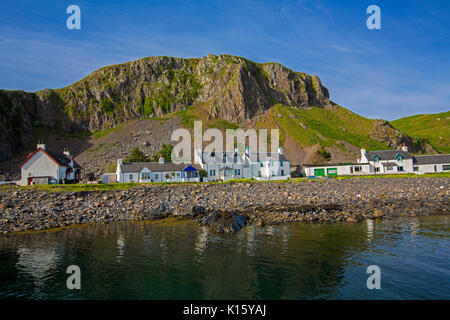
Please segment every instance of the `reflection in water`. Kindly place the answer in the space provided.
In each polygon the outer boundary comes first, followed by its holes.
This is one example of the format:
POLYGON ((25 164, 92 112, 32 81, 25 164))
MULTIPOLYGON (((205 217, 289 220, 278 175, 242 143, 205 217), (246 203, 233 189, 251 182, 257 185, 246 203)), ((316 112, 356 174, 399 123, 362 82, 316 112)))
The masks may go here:
POLYGON ((116 261, 119 262, 120 262, 123 256, 125 249, 125 239, 123 235, 124 234, 120 234, 117 240, 118 255, 117 256, 116 261))
POLYGON ((207 247, 208 237, 208 228, 205 226, 201 226, 198 235, 197 240, 195 244, 195 248, 196 250, 200 255, 202 257, 207 247))
POLYGON ((33 279, 33 292, 36 297, 45 297, 45 295, 42 291, 44 287, 44 284, 47 278, 52 275, 58 264, 58 258, 54 247, 46 248, 33 247, 20 247, 17 251, 18 259, 16 265, 17 270, 21 273, 27 275, 33 279))
POLYGON ((374 221, 372 219, 368 219, 366 220, 367 230, 367 241, 370 243, 373 237, 374 229, 374 221))
POLYGON ((368 221, 357 224, 325 224, 283 225, 266 227, 248 226, 236 234, 213 234, 206 228, 189 223, 159 224, 140 222, 126 222, 80 226, 49 233, 26 234, 0 238, 0 298, 63 299, 81 298, 86 299, 315 299, 319 298, 348 299, 399 299, 450 298, 449 245, 449 226, 447 217, 423 217, 368 221), (78 264, 82 271, 82 289, 75 292, 65 287, 67 265, 78 264), (368 290, 366 268, 373 264, 380 266, 382 273, 382 290, 368 290))

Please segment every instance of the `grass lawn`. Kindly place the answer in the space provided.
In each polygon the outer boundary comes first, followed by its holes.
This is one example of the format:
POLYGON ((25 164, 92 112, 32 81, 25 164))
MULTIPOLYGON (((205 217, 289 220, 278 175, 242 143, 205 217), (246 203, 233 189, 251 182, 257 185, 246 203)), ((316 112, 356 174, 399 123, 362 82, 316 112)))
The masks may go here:
MULTIPOLYGON (((18 188, 25 189, 31 189, 42 190, 52 192, 65 192, 90 191, 125 190, 131 188, 148 185, 192 185, 213 184, 224 184, 247 183, 277 183, 281 184, 292 183, 301 183, 310 180, 321 182, 328 180, 327 178, 309 179, 303 177, 286 180, 269 180, 261 181, 246 179, 237 179, 229 180, 224 182, 220 181, 208 182, 158 182, 138 183, 134 183, 86 184, 47 185, 21 186, 20 187, 9 185, 0 186, 0 189, 14 189, 18 188)), ((418 178, 422 177, 435 178, 450 178, 450 172, 444 173, 433 173, 420 175, 412 174, 395 174, 387 175, 383 174, 375 175, 345 176, 334 177, 330 179, 340 180, 353 179, 366 179, 389 178, 418 178)))

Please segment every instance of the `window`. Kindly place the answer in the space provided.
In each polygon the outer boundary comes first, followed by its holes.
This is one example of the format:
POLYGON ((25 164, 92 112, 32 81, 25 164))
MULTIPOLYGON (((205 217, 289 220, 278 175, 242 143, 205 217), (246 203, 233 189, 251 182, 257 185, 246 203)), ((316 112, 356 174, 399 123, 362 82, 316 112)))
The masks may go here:
POLYGON ((362 166, 355 166, 354 169, 355 172, 362 172, 362 166))
POLYGON ((156 180, 159 179, 159 175, 157 174, 155 174, 155 178, 156 180))
POLYGON ((238 175, 240 175, 240 169, 236 169, 234 170, 235 172, 235 176, 238 175))
POLYGON ((373 157, 373 161, 375 162, 379 162, 380 159, 378 155, 374 155, 373 157))
POLYGON ((387 172, 388 171, 392 171, 393 169, 393 167, 386 167, 387 172))
POLYGON ((419 167, 418 166, 414 166, 413 169, 414 173, 415 172, 419 171, 419 167))
POLYGON ((258 177, 261 177, 261 171, 258 171, 258 177))
POLYGON ((397 153, 396 158, 398 162, 402 162, 403 158, 404 157, 400 154, 398 154, 397 153))
POLYGON ((180 178, 180 173, 178 171, 176 174, 177 179, 178 178, 180 178))
POLYGON ((374 170, 375 172, 379 172, 380 170, 380 168, 379 167, 375 167, 374 170))
POLYGON ((151 178, 151 173, 149 172, 145 172, 141 173, 141 179, 146 180, 150 180, 151 178))
POLYGON ((129 177, 130 180, 133 180, 133 174, 130 174, 129 177))
POLYGON ((261 161, 260 167, 264 167, 264 165, 261 161))
POLYGON ((397 171, 399 172, 403 172, 404 171, 403 166, 399 166, 398 168, 397 166, 397 171))
POLYGON ((446 171, 450 170, 450 165, 443 165, 443 170, 446 171))
POLYGON ((281 176, 284 176, 284 170, 281 170, 281 176))
POLYGON ((437 169, 437 165, 434 165, 434 171, 437 172, 438 170, 437 169))

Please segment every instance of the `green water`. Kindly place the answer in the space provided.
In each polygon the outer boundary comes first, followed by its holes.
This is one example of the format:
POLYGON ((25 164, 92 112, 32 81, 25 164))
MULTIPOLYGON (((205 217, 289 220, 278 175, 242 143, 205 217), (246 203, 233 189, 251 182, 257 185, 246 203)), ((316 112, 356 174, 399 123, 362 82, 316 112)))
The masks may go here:
POLYGON ((191 223, 138 223, 128 222, 85 225, 48 233, 36 233, 0 237, 0 298, 51 299, 450 299, 450 273, 449 269, 450 237, 449 219, 445 217, 425 217, 421 218, 400 218, 392 220, 366 221, 358 224, 302 225, 284 225, 261 228, 250 226, 233 235, 218 235, 191 223), (81 290, 68 290, 66 284, 68 265, 78 265, 81 270, 81 290), (368 265, 378 265, 381 270, 381 290, 369 290, 366 285, 368 265))

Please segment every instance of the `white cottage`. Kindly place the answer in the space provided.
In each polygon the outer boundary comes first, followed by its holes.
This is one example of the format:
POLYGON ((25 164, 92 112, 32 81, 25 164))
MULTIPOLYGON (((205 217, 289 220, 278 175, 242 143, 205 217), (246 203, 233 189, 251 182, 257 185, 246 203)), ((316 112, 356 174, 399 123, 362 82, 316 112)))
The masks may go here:
POLYGON ((170 162, 164 162, 164 158, 160 157, 159 162, 137 162, 123 163, 122 159, 117 159, 117 167, 116 174, 117 182, 123 183, 136 182, 196 182, 200 181, 199 171, 199 167, 194 165, 178 164, 170 162))
POLYGON ((357 163, 333 164, 311 165, 303 165, 304 172, 307 177, 318 177, 348 175, 377 174, 390 174, 413 173, 420 174, 429 173, 450 172, 450 154, 428 155, 413 155, 408 152, 407 146, 403 146, 400 150, 389 150, 367 151, 363 148, 361 150, 361 157, 357 163))
POLYGON ((241 154, 236 148, 234 152, 224 151, 207 151, 201 152, 197 150, 197 159, 200 159, 200 165, 208 174, 208 181, 225 181, 233 179, 241 179, 272 180, 281 180, 290 178, 290 163, 284 154, 280 146, 278 154, 269 152, 263 153, 251 153, 247 147, 245 154, 241 154))
POLYGON ((51 184, 66 183, 77 183, 81 181, 81 167, 76 163, 68 150, 66 149, 61 153, 46 150, 46 144, 38 144, 36 150, 28 155, 24 162, 20 165, 21 171, 21 179, 20 184, 23 185, 51 184))

